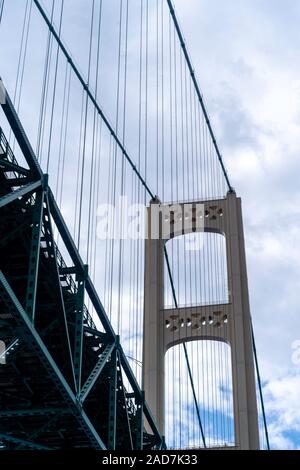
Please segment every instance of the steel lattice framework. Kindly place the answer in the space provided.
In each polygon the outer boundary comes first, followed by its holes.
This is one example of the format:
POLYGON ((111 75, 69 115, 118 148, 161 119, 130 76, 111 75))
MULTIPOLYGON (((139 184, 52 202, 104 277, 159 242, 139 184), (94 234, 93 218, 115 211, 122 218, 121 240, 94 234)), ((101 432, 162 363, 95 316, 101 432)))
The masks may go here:
POLYGON ((113 330, 88 273, 88 266, 84 265, 48 185, 48 179, 41 169, 10 99, 6 92, 3 110, 28 166, 20 167, 0 127, 0 317, 1 339, 6 343, 6 364, 0 365, 1 397, 1 425, 0 440, 4 448, 31 449, 91 448, 104 449, 158 449, 165 446, 137 382, 130 368, 117 336, 113 330), (63 240, 67 257, 71 262, 66 263, 55 242, 53 234, 54 226, 63 240), (101 327, 95 324, 86 306, 87 298, 98 316, 101 327), (144 431, 144 419, 148 422, 151 433, 144 431))

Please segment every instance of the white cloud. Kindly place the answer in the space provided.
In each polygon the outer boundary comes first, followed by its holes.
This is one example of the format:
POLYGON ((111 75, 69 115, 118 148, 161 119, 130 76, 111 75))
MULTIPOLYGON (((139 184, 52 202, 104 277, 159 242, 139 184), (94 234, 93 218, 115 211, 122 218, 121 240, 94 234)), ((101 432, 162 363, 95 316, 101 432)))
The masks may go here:
POLYGON ((266 409, 269 422, 269 431, 273 448, 282 449, 290 449, 295 447, 299 448, 299 443, 293 441, 293 433, 299 434, 300 424, 299 395, 300 385, 300 374, 292 373, 289 375, 276 379, 270 381, 264 388, 266 399, 266 409))
POLYGON ((291 345, 300 330, 299 301, 298 295, 300 286, 299 245, 300 199, 298 177, 300 170, 299 148, 300 98, 299 86, 300 66, 298 55, 300 44, 298 29, 300 17, 299 3, 291 1, 248 1, 196 0, 192 1, 176 0, 175 3, 193 60, 225 161, 237 192, 243 198, 243 205, 251 305, 262 376, 268 383, 265 389, 268 415, 272 416, 269 428, 271 441, 275 448, 292 448, 298 445, 290 435, 286 436, 283 432, 299 427, 298 397, 300 389, 298 370, 291 372, 291 345))

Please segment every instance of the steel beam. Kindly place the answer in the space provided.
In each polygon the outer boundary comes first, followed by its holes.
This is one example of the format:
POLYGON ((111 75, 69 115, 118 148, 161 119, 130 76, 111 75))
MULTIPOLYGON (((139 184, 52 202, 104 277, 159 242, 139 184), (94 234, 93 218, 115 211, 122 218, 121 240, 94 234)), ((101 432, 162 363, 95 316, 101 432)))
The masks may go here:
POLYGON ((88 271, 88 267, 86 265, 84 276, 80 275, 77 276, 77 285, 76 302, 76 306, 74 312, 75 329, 74 334, 74 338, 73 361, 74 367, 75 381, 77 393, 78 398, 80 398, 81 386, 82 364, 83 337, 83 320, 84 316, 83 312, 84 308, 85 282, 86 276, 88 271))
POLYGON ((7 410, 0 411, 0 418, 11 418, 15 417, 19 418, 21 417, 44 416, 53 415, 57 414, 62 415, 71 414, 72 412, 73 411, 66 409, 68 408, 44 408, 34 409, 27 408, 29 409, 21 409, 11 410, 5 411, 7 410))
MULTIPOLYGON (((61 415, 56 414, 55 415, 51 415, 51 417, 47 417, 49 418, 43 422, 43 424, 27 437, 30 442, 34 441, 39 435, 47 431, 51 425, 57 421, 60 416, 61 415)), ((54 447, 53 450, 57 449, 57 447, 54 447)), ((18 445, 17 450, 19 450, 19 446, 18 445)))
POLYGON ((24 168, 16 164, 4 159, 0 158, 0 168, 1 168, 5 171, 11 171, 25 176, 29 176, 30 172, 30 170, 24 168))
POLYGON ((19 446, 20 445, 23 447, 27 447, 31 449, 40 450, 53 450, 53 448, 52 448, 35 443, 36 442, 29 441, 14 437, 15 436, 0 433, 0 439, 4 441, 11 442, 19 446))
POLYGON ((32 193, 41 186, 41 181, 38 181, 28 184, 23 187, 16 190, 0 198, 0 208, 5 206, 10 203, 31 193, 32 193))
MULTIPOLYGON (((79 272, 84 273, 85 266, 75 244, 62 216, 51 190, 49 188, 48 195, 51 213, 51 214, 58 229, 61 237, 75 266, 79 272)), ((87 276, 85 284, 86 289, 98 316, 107 334, 114 340, 116 336, 102 304, 93 284, 89 276, 87 276)))
POLYGON ((41 237, 42 223, 44 195, 44 191, 36 191, 36 196, 33 216, 32 221, 32 226, 31 243, 29 255, 29 261, 27 283, 26 295, 25 310, 32 322, 34 322, 35 316, 36 295, 37 289, 38 276, 40 252, 40 241, 41 237))
POLYGON ((73 359, 68 328, 65 306, 59 274, 59 271, 56 257, 55 244, 52 227, 51 220, 50 204, 49 203, 48 194, 49 188, 47 188, 47 192, 45 195, 45 203, 46 203, 44 212, 43 223, 45 231, 45 238, 47 246, 47 249, 50 255, 50 259, 53 263, 53 268, 56 274, 57 286, 59 297, 60 306, 62 310, 63 323, 65 330, 66 336, 66 340, 68 351, 69 359, 75 388, 76 390, 76 383, 73 359))
POLYGON ((29 224, 29 220, 27 220, 27 221, 21 224, 18 224, 14 230, 9 231, 5 236, 0 239, 0 247, 2 247, 13 240, 18 236, 24 231, 28 228, 29 224))
POLYGON ((116 446, 116 420, 117 398, 117 353, 116 348, 112 353, 111 357, 110 366, 109 389, 109 394, 108 427, 108 450, 115 450, 116 446))
MULTIPOLYGON (((120 389, 119 391, 121 396, 121 400, 123 403, 124 412, 126 413, 126 420, 128 436, 129 446, 130 444, 130 450, 134 450, 132 434, 130 418, 129 419, 128 408, 126 398, 126 394, 123 380, 122 375, 122 371, 119 351, 117 351, 119 366, 117 373, 117 378, 118 378, 117 382, 118 386, 120 382, 121 391, 120 389)), ((143 442, 143 426, 140 430, 141 442, 143 442)), ((141 449, 144 447, 142 446, 141 447, 137 447, 134 449, 141 449)))
POLYGON ((7 184, 11 187, 10 188, 16 187, 20 187, 23 185, 24 185, 28 184, 32 182, 31 178, 27 177, 16 177, 12 178, 8 178, 7 180, 7 184))
POLYGON ((21 123, 17 113, 6 90, 5 91, 5 103, 1 104, 3 110, 14 134, 21 150, 25 158, 34 178, 41 179, 43 175, 43 173, 33 150, 21 123))
POLYGON ((99 377, 103 369, 111 355, 115 347, 115 343, 111 343, 113 344, 108 344, 105 348, 93 370, 89 376, 85 383, 81 389, 80 398, 80 402, 83 403, 87 396, 89 394, 95 383, 99 377))
POLYGON ((30 321, 25 311, 18 300, 1 270, 0 273, 0 286, 2 290, 2 299, 11 310, 13 313, 13 310, 19 319, 19 322, 23 324, 23 332, 24 340, 30 343, 38 355, 43 364, 65 399, 72 405, 73 414, 80 420, 83 429, 95 444, 95 446, 101 449, 106 449, 105 445, 95 429, 84 411, 80 408, 78 408, 78 402, 70 387, 59 369, 39 335, 30 321))
POLYGON ((98 339, 99 337, 99 342, 104 343, 109 343, 108 336, 107 334, 99 331, 95 329, 88 326, 84 326, 84 332, 89 333, 89 334, 97 337, 98 339))
MULTIPOLYGON (((122 348, 120 344, 119 346, 120 356, 123 369, 125 373, 134 392, 136 398, 143 399, 143 393, 140 389, 139 385, 134 375, 131 370, 130 366, 122 348)), ((143 411, 145 416, 152 431, 160 443, 162 441, 162 437, 159 432, 155 422, 155 420, 149 407, 147 403, 144 401, 143 411)))
POLYGON ((142 393, 142 396, 137 398, 135 401, 136 405, 135 428, 136 426, 135 433, 135 449, 138 450, 142 450, 143 448, 143 429, 144 425, 143 420, 143 415, 145 402, 144 393, 142 393))

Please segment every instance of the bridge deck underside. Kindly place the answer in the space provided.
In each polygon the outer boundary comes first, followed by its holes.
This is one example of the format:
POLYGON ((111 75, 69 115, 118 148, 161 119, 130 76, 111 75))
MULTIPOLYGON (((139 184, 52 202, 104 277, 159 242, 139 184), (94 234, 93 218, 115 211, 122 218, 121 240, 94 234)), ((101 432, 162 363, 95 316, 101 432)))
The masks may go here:
MULTIPOLYGON (((127 449, 143 447, 150 448, 158 444, 157 437, 142 432, 141 407, 134 393, 127 393, 122 378, 121 357, 116 349, 113 355, 115 338, 96 327, 80 295, 80 278, 77 273, 69 271, 55 243, 52 231, 49 203, 43 187, 3 205, 0 209, 0 338, 6 348, 5 363, 2 356, 0 367, 0 445, 5 448, 28 449, 32 448, 49 449, 74 448, 106 448, 127 449), (37 273, 35 277, 33 266, 36 253, 34 246, 35 238, 38 242, 39 257, 36 263, 37 273), (40 210, 40 238, 34 237, 34 228, 40 210), (33 319, 31 315, 33 296, 36 300, 33 319), (32 296, 32 285, 36 285, 36 293, 32 296), (80 347, 77 340, 79 330, 80 347), (80 300, 82 304, 79 317, 80 300)), ((0 200, 13 194, 16 189, 24 187, 21 174, 8 172, 6 167, 0 165, 0 200)), ((1 161, 10 162, 9 154, 4 154, 2 149, 1 161)))

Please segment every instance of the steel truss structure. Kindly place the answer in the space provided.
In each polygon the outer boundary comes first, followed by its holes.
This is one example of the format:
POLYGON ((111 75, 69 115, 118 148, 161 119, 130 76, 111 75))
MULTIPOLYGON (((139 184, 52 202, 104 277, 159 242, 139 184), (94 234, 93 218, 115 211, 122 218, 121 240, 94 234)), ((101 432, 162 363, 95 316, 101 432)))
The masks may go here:
POLYGON ((43 173, 7 92, 2 107, 12 131, 27 163, 26 167, 19 165, 0 127, 0 340, 6 344, 5 364, 0 364, 0 447, 7 449, 52 449, 75 448, 118 449, 158 449, 164 447, 164 443, 141 390, 131 370, 117 336, 114 332, 88 273, 88 267, 83 262, 65 223, 48 183, 47 175, 43 173), (58 248, 53 235, 55 226, 64 245, 64 258, 58 248), (96 326, 86 306, 87 299, 98 317, 96 326), (148 422, 147 433, 143 425, 148 422))

